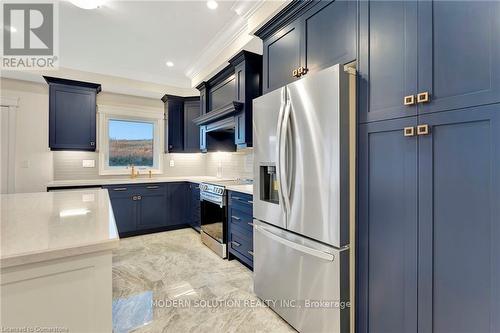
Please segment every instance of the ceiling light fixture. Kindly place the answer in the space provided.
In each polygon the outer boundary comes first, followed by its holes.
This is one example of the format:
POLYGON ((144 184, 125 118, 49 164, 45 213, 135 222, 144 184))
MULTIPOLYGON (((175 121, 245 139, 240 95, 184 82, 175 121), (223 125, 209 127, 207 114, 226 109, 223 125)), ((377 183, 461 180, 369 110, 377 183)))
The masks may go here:
POLYGON ((170 61, 167 61, 166 64, 167 67, 173 67, 174 65, 174 63, 170 61))
POLYGON ((206 4, 209 9, 214 10, 218 7, 218 5, 217 1, 213 0, 208 0, 206 4))
POLYGON ((104 3, 106 1, 102 0, 70 0, 71 3, 80 8, 89 10, 91 9, 95 9, 101 7, 104 3))

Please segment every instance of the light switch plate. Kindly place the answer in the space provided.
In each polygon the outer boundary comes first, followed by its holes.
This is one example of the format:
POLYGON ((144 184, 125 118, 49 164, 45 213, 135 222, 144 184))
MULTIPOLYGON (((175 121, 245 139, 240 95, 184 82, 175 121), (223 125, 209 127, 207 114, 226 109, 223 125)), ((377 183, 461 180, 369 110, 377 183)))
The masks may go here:
POLYGON ((175 166, 175 162, 172 158, 169 162, 170 167, 174 167, 175 166))
POLYGON ((95 166, 95 160, 82 160, 82 167, 85 168, 94 168, 95 166))

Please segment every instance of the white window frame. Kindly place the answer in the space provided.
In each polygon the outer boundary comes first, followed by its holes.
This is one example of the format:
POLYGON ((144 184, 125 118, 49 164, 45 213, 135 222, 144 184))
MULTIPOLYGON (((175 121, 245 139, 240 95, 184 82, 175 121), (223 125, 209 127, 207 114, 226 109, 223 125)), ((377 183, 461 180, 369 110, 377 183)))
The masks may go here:
POLYGON ((142 173, 151 171, 154 174, 163 174, 163 168, 164 126, 164 115, 162 110, 147 108, 132 108, 121 106, 98 105, 98 139, 97 137, 99 152, 99 175, 126 175, 131 173, 130 167, 109 167, 109 120, 133 121, 153 123, 153 167, 140 166, 136 166, 135 169, 142 173))

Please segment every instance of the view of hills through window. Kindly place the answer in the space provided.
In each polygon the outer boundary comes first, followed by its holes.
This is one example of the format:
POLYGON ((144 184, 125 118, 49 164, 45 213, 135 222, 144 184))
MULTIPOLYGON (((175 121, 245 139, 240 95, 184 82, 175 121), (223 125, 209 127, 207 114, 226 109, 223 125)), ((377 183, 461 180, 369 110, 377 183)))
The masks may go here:
POLYGON ((153 123, 145 122, 117 120, 109 120, 109 167, 120 167, 132 165, 137 166, 142 166, 153 167, 153 139, 154 127, 153 123))

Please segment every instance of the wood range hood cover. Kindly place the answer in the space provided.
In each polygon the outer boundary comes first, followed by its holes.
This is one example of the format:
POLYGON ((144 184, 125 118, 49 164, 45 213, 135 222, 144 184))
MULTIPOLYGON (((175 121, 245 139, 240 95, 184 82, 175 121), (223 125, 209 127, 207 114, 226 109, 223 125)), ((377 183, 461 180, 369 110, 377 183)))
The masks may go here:
POLYGON ((210 127, 212 131, 220 128, 215 124, 220 124, 223 128, 219 129, 226 129, 229 127, 235 127, 235 123, 233 115, 243 110, 244 103, 233 101, 219 108, 206 113, 192 120, 197 126, 209 125, 206 127, 210 127), (211 124, 216 126, 210 126, 211 124))

